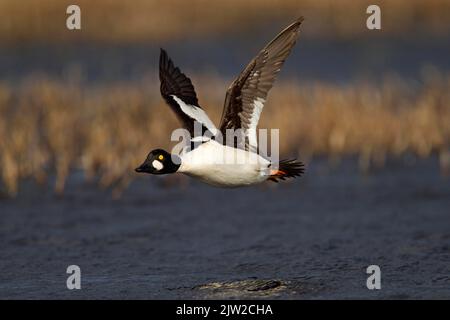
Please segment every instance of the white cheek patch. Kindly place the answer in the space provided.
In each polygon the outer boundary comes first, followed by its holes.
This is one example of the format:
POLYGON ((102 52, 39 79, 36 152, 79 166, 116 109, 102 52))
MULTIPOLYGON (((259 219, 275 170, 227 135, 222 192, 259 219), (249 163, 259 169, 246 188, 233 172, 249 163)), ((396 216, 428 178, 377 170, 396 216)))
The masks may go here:
POLYGON ((159 171, 160 170, 162 170, 164 166, 163 165, 160 161, 156 160, 155 159, 152 163, 152 165, 155 169, 159 171))

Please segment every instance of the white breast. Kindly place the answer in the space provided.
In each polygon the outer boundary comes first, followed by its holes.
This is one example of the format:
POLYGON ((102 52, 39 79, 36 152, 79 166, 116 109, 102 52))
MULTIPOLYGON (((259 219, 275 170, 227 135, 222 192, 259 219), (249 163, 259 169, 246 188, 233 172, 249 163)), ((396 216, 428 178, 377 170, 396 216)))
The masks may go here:
POLYGON ((209 184, 217 186, 233 187, 249 185, 261 182, 267 179, 270 170, 269 167, 270 162, 257 154, 240 149, 234 148, 220 144, 212 140, 202 144, 193 150, 181 155, 181 165, 178 171, 197 178, 209 184))

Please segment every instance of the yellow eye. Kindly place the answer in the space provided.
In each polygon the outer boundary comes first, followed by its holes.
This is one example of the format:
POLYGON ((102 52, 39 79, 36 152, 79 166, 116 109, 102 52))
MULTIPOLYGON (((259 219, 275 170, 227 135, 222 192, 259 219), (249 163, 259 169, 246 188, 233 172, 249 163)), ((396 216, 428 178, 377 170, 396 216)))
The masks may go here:
POLYGON ((159 155, 158 158, 159 160, 163 160, 164 158, 164 156, 163 155, 159 155))

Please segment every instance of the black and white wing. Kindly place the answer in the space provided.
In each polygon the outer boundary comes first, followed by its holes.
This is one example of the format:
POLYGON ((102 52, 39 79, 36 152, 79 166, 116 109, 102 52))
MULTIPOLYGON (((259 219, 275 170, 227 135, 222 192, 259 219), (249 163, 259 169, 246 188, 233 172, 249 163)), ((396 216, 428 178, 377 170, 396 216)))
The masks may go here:
POLYGON ((199 106, 197 96, 191 81, 186 75, 182 73, 178 67, 175 67, 172 61, 168 56, 165 50, 161 49, 160 58, 159 73, 161 85, 160 86, 161 95, 174 112, 185 128, 189 131, 192 138, 196 135, 202 135, 208 129, 214 136, 218 130, 202 108, 199 106), (200 122, 202 131, 198 132, 194 132, 194 121, 200 122))
POLYGON ((298 38, 300 26, 303 20, 303 16, 286 28, 278 35, 263 49, 258 54, 241 73, 237 79, 233 82, 227 91, 224 106, 220 127, 220 130, 225 137, 227 129, 242 129, 245 136, 245 150, 257 151, 257 145, 256 128, 269 91, 273 84, 277 75, 295 43, 298 38))

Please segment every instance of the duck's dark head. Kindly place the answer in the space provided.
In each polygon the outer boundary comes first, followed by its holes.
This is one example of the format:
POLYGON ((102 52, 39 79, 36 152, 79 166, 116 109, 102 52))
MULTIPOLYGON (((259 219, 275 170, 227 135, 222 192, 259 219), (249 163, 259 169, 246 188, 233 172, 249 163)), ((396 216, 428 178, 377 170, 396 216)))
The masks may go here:
POLYGON ((138 172, 153 174, 166 174, 175 173, 181 165, 181 160, 178 156, 170 154, 164 150, 160 149, 155 149, 150 152, 145 160, 139 167, 134 170, 138 172))

